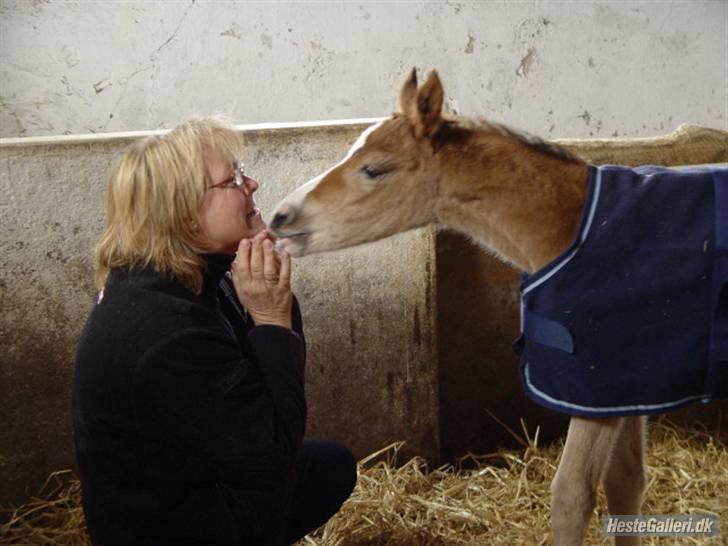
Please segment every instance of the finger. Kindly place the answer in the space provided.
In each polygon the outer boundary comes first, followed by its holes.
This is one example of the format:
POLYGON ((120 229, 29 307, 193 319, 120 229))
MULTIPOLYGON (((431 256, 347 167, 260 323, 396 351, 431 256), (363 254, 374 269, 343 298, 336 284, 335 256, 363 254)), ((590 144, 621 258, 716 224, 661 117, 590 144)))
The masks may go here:
POLYGON ((233 272, 237 278, 238 278, 242 281, 249 281, 251 276, 250 267, 250 253, 251 245, 249 239, 242 239, 239 244, 236 257, 233 263, 233 272))
POLYGON ((265 229, 256 234, 253 238, 253 243, 261 243, 266 239, 268 234, 266 229, 265 231, 265 229))
POLYGON ((270 240, 266 240, 263 242, 264 262, 264 276, 266 283, 276 285, 279 279, 278 268, 276 262, 275 254, 273 250, 273 245, 270 240))
POLYGON ((288 288, 290 286, 291 268, 291 257, 286 251, 282 251, 279 255, 280 259, 280 268, 278 273, 279 277, 279 283, 278 283, 280 287, 288 288))
POLYGON ((263 257, 263 249, 260 241, 257 237, 252 240, 250 255, 250 274, 253 281, 260 279, 262 279, 263 273, 264 258, 263 257))
POLYGON ((265 230, 266 234, 266 238, 273 242, 275 245, 276 240, 277 240, 276 236, 272 233, 271 233, 269 229, 267 229, 265 230))

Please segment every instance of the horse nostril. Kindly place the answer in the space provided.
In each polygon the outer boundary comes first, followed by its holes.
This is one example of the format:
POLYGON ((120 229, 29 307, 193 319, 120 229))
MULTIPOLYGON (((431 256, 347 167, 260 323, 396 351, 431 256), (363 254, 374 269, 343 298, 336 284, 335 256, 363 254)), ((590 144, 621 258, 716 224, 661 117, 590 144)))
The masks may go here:
POLYGON ((276 212, 271 222, 271 227, 274 229, 278 229, 286 225, 291 222, 294 216, 293 211, 291 207, 280 208, 279 212, 276 212))
POLYGON ((282 227, 285 223, 287 221, 288 217, 286 214, 276 213, 271 223, 271 226, 276 229, 282 227))

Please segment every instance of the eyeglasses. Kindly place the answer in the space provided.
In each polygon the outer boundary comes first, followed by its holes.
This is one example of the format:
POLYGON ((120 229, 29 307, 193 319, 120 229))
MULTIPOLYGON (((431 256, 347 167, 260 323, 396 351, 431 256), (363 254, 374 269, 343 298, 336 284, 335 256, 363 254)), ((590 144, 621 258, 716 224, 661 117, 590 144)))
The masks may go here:
POLYGON ((233 161, 233 176, 230 177, 220 182, 207 187, 206 190, 217 188, 224 189, 237 189, 242 187, 246 179, 246 177, 243 163, 238 161, 233 161))

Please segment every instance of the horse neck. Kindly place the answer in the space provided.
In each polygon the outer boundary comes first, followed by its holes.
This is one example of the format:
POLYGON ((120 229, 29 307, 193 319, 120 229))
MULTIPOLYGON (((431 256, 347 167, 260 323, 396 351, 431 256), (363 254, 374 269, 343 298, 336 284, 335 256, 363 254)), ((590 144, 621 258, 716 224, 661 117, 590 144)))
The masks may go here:
POLYGON ((442 178, 436 209, 437 223, 466 234, 495 253, 498 257, 524 271, 534 272, 559 255, 573 240, 577 231, 586 195, 587 166, 585 162, 567 158, 542 150, 515 137, 495 130, 474 132, 471 137, 454 145, 445 144, 438 153, 442 178))

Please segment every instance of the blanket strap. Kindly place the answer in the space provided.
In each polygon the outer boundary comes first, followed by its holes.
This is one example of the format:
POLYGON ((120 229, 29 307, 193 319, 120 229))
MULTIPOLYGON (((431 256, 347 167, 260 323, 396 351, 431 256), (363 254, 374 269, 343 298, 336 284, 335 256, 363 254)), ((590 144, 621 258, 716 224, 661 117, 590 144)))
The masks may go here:
POLYGON ((574 343, 572 335, 568 328, 558 322, 546 318, 532 311, 526 310, 523 319, 523 336, 531 341, 557 349, 572 354, 574 353, 574 343))

